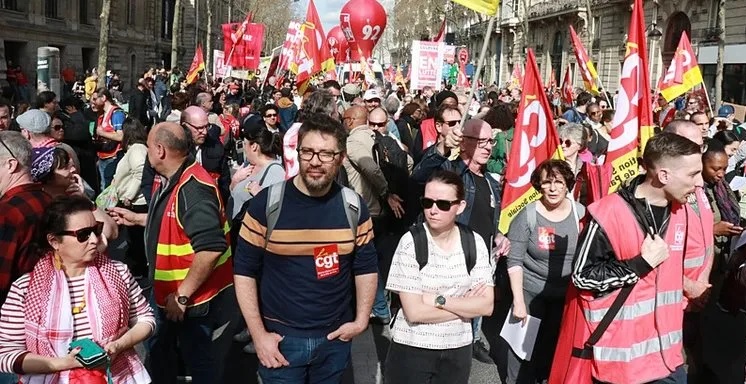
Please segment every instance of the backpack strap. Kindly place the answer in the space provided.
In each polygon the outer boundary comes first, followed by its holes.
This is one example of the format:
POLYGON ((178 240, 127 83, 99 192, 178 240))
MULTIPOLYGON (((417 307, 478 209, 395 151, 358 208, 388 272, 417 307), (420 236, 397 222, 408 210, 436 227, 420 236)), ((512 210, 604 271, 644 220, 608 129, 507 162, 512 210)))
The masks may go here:
POLYGON ((272 232, 279 218, 283 200, 286 183, 285 181, 268 186, 268 198, 266 208, 266 215, 267 223, 264 248, 266 249, 272 232))
POLYGON ((526 209, 526 215, 529 231, 534 231, 537 225, 536 201, 535 201, 528 204, 525 209, 526 209))
POLYGON ((410 230, 411 235, 412 233, 415 255, 420 270, 427 264, 428 260, 428 252, 429 254, 427 237, 424 226, 424 223, 414 225, 410 230))
POLYGON ((360 196, 353 190, 346 187, 342 187, 342 195, 345 212, 348 224, 353 234, 354 244, 357 244, 358 229, 360 216, 360 196))
POLYGON ((462 224, 457 223, 458 228, 460 233, 461 240, 461 244, 465 258, 466 269, 468 274, 470 274, 476 263, 477 257, 476 245, 474 233, 470 228, 462 224))
POLYGON ((269 170, 274 166, 281 166, 281 164, 274 162, 272 162, 265 168, 259 182, 259 186, 262 187, 263 187, 264 181, 267 175, 269 170))

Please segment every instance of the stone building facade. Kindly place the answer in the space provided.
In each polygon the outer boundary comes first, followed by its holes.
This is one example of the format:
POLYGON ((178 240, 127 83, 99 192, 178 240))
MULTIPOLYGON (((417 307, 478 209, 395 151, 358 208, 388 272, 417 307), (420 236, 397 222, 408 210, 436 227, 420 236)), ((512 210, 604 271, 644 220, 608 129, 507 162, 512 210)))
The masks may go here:
MULTIPOLYGON (((31 82, 35 79, 37 47, 52 46, 60 49, 60 68, 72 67, 80 74, 97 66, 98 60, 99 30, 102 0, 0 0, 0 79, 4 78, 8 60, 21 66, 31 82)), ((140 74, 150 66, 171 66, 171 39, 175 0, 111 0, 108 68, 120 74, 125 88, 132 87, 140 74)), ((198 39, 204 46, 207 36, 207 0, 182 0, 181 31, 178 66, 185 69, 190 65, 198 39)), ((244 16, 231 11, 236 0, 210 0, 213 21, 210 35, 213 49, 222 47, 222 35, 220 25, 228 20, 229 13, 235 20, 244 16)))

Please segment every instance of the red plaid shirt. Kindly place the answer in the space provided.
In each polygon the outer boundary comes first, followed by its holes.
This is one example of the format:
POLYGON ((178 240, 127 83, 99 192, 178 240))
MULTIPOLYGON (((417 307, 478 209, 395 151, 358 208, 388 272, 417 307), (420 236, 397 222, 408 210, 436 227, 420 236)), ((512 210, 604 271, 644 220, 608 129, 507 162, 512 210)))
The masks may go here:
POLYGON ((0 303, 4 302, 12 283, 24 274, 30 272, 38 259, 39 255, 32 255, 31 246, 36 226, 40 221, 46 208, 50 205, 52 198, 37 184, 27 184, 12 188, 4 194, 0 200, 0 303))

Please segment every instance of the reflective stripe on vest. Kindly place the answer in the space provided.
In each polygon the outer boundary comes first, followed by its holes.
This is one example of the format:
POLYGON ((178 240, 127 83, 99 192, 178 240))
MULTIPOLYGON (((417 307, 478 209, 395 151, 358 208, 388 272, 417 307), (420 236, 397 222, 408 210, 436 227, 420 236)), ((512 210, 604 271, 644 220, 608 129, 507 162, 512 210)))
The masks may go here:
MULTIPOLYGON (((184 269, 164 270, 155 269, 155 280, 162 281, 180 281, 185 279, 189 271, 189 267, 184 269)), ((229 249, 221 255, 216 264, 214 269, 216 269, 224 264, 229 260, 232 255, 231 250, 229 249)))
MULTIPOLYGON (((658 292, 655 299, 644 300, 630 305, 624 305, 613 320, 632 320, 652 313, 657 308, 662 306, 680 304, 683 299, 683 291, 658 292)), ((590 323, 597 323, 601 321, 608 310, 607 309, 584 310, 586 318, 590 323)))
POLYGON ((706 258, 705 254, 697 257, 688 258, 684 260, 684 268, 688 269, 691 268, 698 268, 703 266, 706 258))
POLYGON ((629 362, 635 359, 654 353, 667 350, 679 345, 682 341, 683 332, 680 330, 649 339, 639 343, 634 344, 628 348, 623 348, 601 347, 594 346, 594 358, 596 361, 615 362, 629 362))

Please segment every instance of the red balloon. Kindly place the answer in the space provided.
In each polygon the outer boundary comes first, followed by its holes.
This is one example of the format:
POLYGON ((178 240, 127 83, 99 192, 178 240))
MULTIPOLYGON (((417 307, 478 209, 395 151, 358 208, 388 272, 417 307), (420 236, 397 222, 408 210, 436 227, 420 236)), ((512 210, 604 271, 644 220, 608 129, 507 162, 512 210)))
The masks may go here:
POLYGON ((349 53, 349 44, 346 39, 345 35, 340 26, 335 26, 329 30, 326 40, 328 45, 336 63, 341 64, 347 62, 348 57, 349 53))
POLYGON ((376 0, 351 0, 343 6, 340 15, 340 26, 346 37, 350 47, 350 59, 353 61, 360 61, 360 54, 366 58, 370 58, 374 47, 383 33, 387 23, 387 18, 385 8, 376 0))

